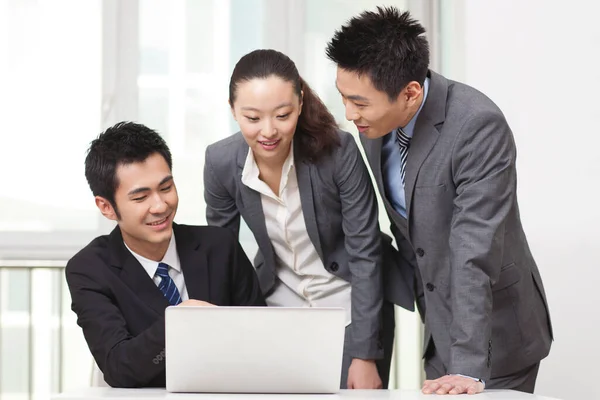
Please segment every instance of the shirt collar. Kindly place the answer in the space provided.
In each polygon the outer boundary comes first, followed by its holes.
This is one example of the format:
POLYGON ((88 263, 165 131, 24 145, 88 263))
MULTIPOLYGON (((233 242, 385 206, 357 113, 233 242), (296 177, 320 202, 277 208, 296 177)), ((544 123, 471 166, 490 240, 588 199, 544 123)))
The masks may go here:
MULTIPOLYGON (((245 185, 256 190, 261 181, 259 179, 260 172, 255 160, 252 149, 250 147, 248 153, 242 172, 241 182, 245 185)), ((281 191, 287 183, 287 178, 291 170, 294 166, 294 145, 292 140, 289 153, 282 167, 282 181, 280 187, 281 191)))
MULTIPOLYGON (((174 235, 174 231, 171 236, 170 242, 167 250, 163 258, 160 262, 162 262, 168 265, 172 268, 181 273, 181 268, 176 246, 175 233, 174 235)), ((124 242, 125 246, 138 261, 146 271, 151 278, 154 278, 159 262, 152 260, 146 258, 138 254, 132 250, 124 242)))

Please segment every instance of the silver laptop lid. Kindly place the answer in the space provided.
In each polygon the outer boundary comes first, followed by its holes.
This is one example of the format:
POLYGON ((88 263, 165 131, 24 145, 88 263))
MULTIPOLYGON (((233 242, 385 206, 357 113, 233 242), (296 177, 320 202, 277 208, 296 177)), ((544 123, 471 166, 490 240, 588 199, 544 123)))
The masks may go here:
POLYGON ((167 307, 165 319, 166 327, 166 386, 168 391, 177 392, 272 393, 334 393, 339 390, 345 327, 345 311, 341 308, 230 307, 178 307, 167 307))

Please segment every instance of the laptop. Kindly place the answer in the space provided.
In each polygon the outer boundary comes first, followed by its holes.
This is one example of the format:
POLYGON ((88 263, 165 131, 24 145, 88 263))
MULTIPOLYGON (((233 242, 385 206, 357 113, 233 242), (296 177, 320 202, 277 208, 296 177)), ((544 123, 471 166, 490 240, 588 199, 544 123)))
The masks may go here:
POLYGON ((208 307, 179 306, 167 308, 165 316, 166 330, 166 389, 170 392, 248 393, 335 393, 339 391, 346 317, 343 308, 231 307, 208 307))

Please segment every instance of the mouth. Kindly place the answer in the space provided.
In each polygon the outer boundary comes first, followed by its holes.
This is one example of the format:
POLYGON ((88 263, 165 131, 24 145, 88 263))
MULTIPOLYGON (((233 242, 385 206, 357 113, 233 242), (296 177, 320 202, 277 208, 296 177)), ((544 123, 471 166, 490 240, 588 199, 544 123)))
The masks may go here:
POLYGON ((364 132, 368 130, 369 126, 363 125, 361 125, 355 124, 359 132, 363 133, 364 132))
POLYGON ((145 224, 155 230, 161 230, 167 227, 169 223, 171 215, 172 214, 168 214, 166 217, 162 218, 162 219, 147 223, 145 224))
POLYGON ((264 141, 258 141, 258 142, 263 148, 267 150, 271 150, 275 149, 278 145, 280 143, 281 139, 276 139, 278 140, 264 141))

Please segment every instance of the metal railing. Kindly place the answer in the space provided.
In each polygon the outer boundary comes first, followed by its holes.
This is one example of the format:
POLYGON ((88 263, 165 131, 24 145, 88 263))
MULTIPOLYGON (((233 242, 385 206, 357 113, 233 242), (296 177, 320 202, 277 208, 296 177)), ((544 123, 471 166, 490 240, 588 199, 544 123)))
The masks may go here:
POLYGON ((8 261, 0 260, 0 398, 4 400, 46 399, 53 393, 60 393, 68 386, 77 386, 83 377, 89 383, 89 372, 83 372, 82 365, 91 368, 91 357, 70 308, 70 298, 64 277, 65 261, 8 261), (69 343, 69 349, 64 345, 69 343))

